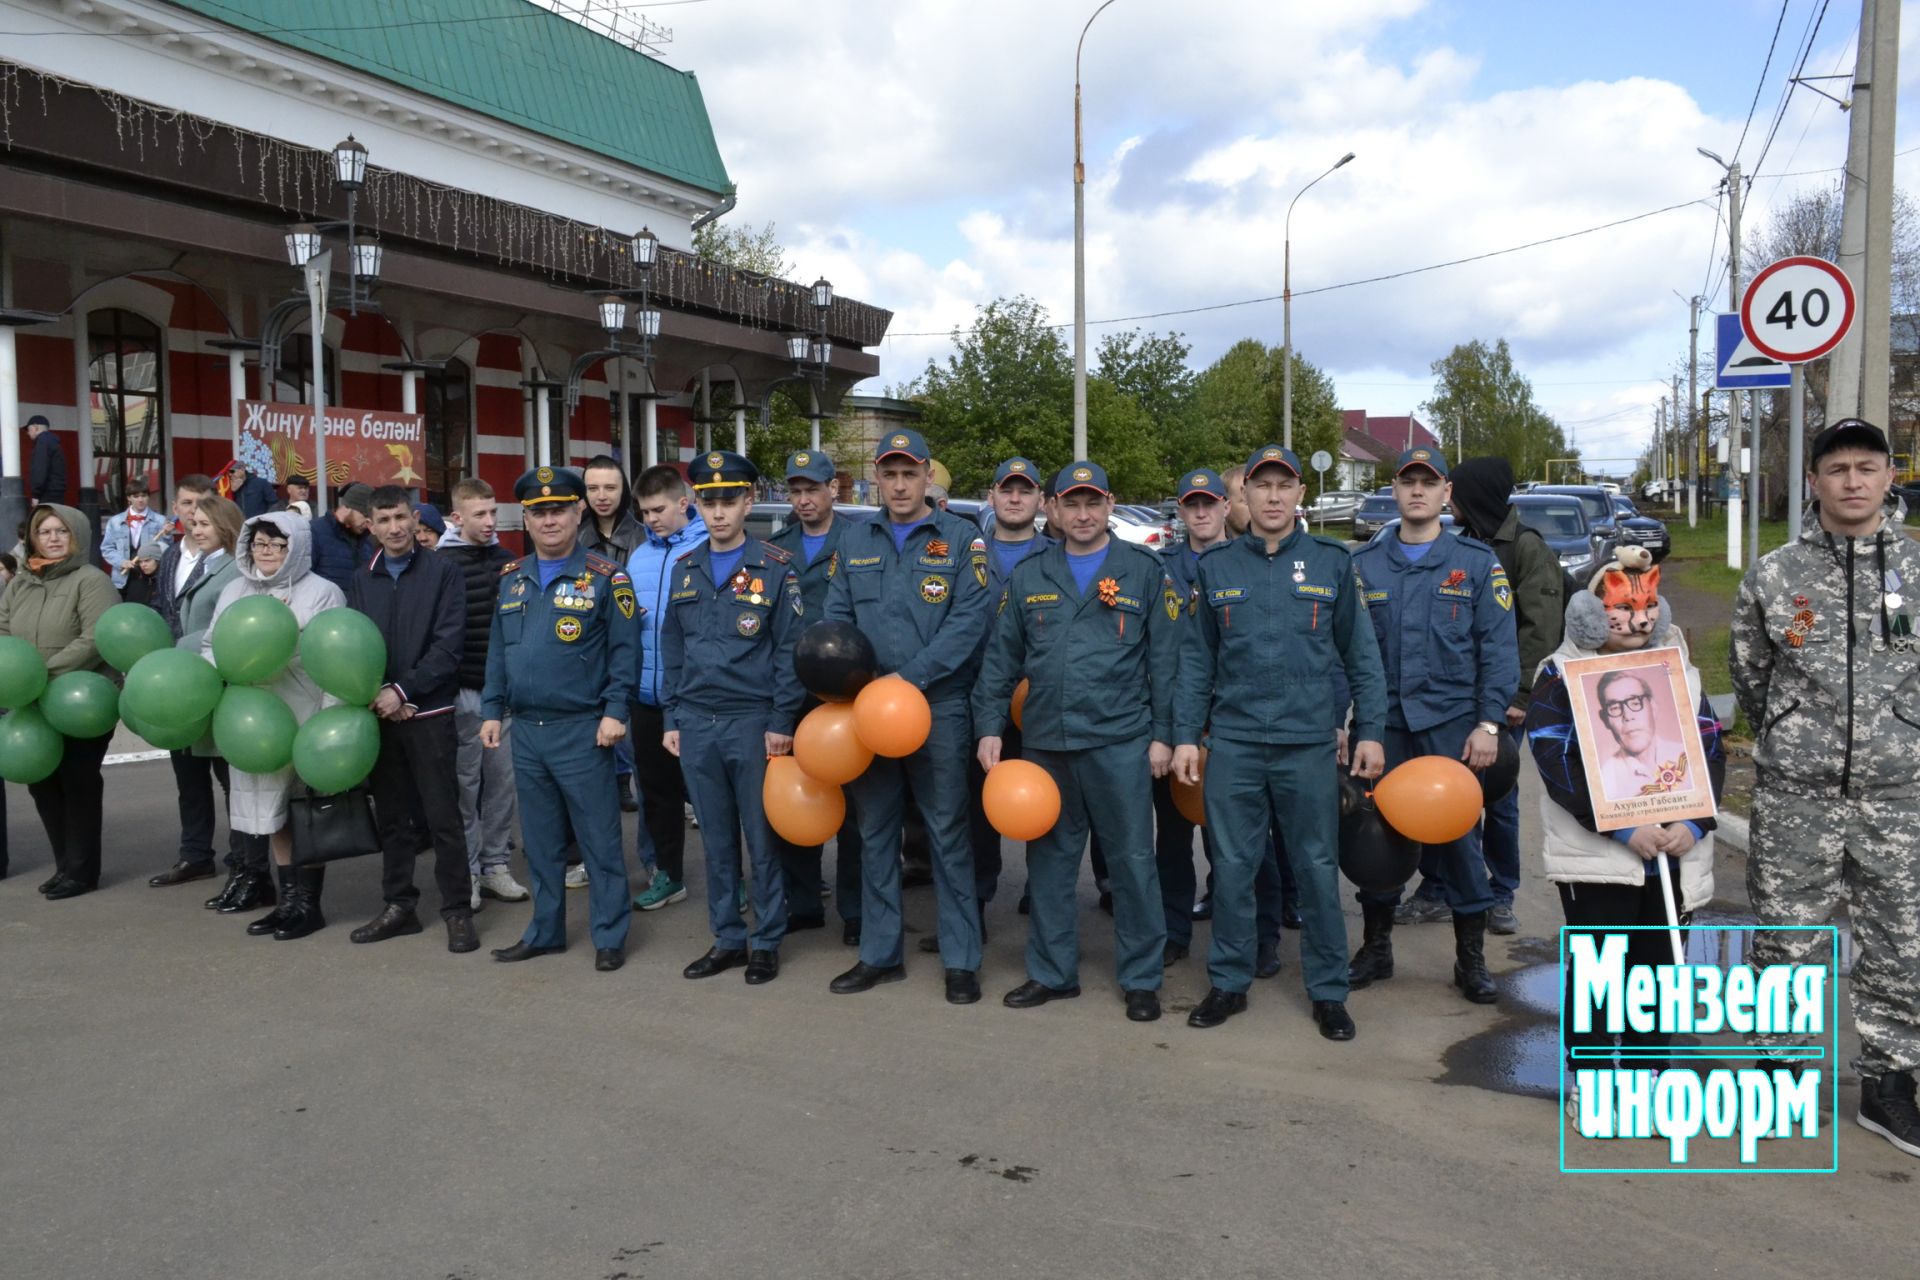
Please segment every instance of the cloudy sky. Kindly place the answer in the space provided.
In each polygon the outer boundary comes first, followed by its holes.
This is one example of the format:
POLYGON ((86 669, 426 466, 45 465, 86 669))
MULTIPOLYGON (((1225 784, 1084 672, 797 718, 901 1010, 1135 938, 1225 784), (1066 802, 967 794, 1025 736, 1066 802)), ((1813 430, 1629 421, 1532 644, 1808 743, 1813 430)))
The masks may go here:
MULTIPOLYGON (((1788 0, 1771 68, 1761 80, 1780 0, 1644 0, 1545 4, 1522 0, 1117 0, 1094 24, 1084 56, 1090 320, 1226 304, 1281 292, 1283 215, 1292 193, 1350 149, 1359 157, 1300 201, 1293 220, 1296 348, 1335 375, 1343 406, 1401 414, 1431 395, 1430 363, 1459 341, 1508 337, 1548 410, 1571 426, 1589 459, 1630 458, 1646 442, 1656 388, 1686 350, 1686 294, 1726 292, 1716 167, 1694 153, 1702 144, 1759 172, 1748 198, 1749 222, 1802 188, 1834 181, 1846 147, 1846 114, 1798 88, 1762 158, 1773 115, 1806 43, 1808 76, 1852 70, 1860 5, 1836 0, 1808 38, 1824 0, 1788 0), (1675 205, 1685 207, 1545 247, 1371 285, 1329 287, 1577 231, 1675 205)), ((801 279, 823 272, 844 292, 896 312, 873 391, 914 376, 985 301, 1024 291, 1071 320, 1071 103, 1074 39, 1098 0, 699 0, 646 11, 674 29, 665 60, 698 73, 747 224, 776 223, 801 279)), ((1245 335, 1281 342, 1281 305, 1276 301, 1137 322, 1186 334, 1198 367, 1245 335)), ((1902 89, 1913 84, 1920 5, 1905 8, 1902 89)), ((1898 161, 1903 189, 1920 177, 1919 154, 1898 161)))

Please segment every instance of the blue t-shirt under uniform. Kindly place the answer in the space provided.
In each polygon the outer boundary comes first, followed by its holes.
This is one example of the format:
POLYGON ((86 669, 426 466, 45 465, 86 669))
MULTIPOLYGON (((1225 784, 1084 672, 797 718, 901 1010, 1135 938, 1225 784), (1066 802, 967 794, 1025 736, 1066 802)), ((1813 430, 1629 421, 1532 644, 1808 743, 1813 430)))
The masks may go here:
POLYGON ((827 538, 827 532, 816 535, 803 532, 802 537, 803 551, 805 558, 805 563, 810 566, 817 558, 827 538))
POLYGON ((1002 579, 1009 578, 1015 567, 1029 554, 1034 542, 1033 539, 1011 542, 995 539, 990 541, 999 575, 1002 579))
POLYGON ((910 537, 914 530, 927 523, 923 518, 910 524, 902 524, 888 520, 888 527, 896 546, 896 553, 903 553, 906 540, 910 537))
POLYGON ((551 559, 537 558, 536 562, 539 582, 543 590, 565 571, 569 558, 551 559))
POLYGON ((1399 547, 1410 563, 1418 563, 1436 543, 1437 540, 1420 543, 1413 543, 1401 542, 1399 547))
POLYGON ((1100 570, 1107 555, 1107 548, 1103 547, 1096 552, 1083 554, 1067 553, 1066 558, 1080 595, 1084 597, 1095 576, 1100 570))
POLYGON ((722 586, 738 567, 744 555, 745 543, 728 551, 710 550, 710 560, 713 580, 716 586, 722 586))

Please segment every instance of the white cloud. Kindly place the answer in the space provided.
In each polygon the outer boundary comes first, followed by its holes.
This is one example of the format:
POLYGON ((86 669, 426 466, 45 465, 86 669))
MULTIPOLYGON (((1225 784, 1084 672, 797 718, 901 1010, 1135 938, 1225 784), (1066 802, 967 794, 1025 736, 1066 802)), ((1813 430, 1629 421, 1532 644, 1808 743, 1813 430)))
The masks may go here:
MULTIPOLYGON (((1281 292, 1284 212, 1295 191, 1349 148, 1360 157, 1301 200, 1293 219, 1296 346, 1355 385, 1343 401, 1397 412, 1425 397, 1427 364, 1460 340, 1509 337, 1551 411, 1568 419, 1598 419, 1641 403, 1685 341, 1685 308, 1672 295, 1702 288, 1719 174, 1694 148, 1730 149, 1740 122, 1709 116, 1683 86, 1634 76, 1489 93, 1475 92, 1476 59, 1442 46, 1391 59, 1380 36, 1424 7, 1421 0, 1290 1, 1171 8, 1121 0, 1091 30, 1086 53, 1089 314, 1095 319, 1205 305, 1281 292), (1332 293, 1309 290, 1563 234, 1691 199, 1702 205, 1506 257, 1332 293)), ((1071 317, 1071 100, 1074 40, 1092 5, 912 1, 880 5, 801 6, 770 0, 735 0, 676 12, 671 62, 697 72, 748 222, 777 221, 798 274, 826 273, 843 293, 894 309, 896 335, 947 331, 995 296, 1030 293, 1063 322, 1071 317)), ((1839 163, 1846 117, 1798 94, 1765 167, 1777 173, 1839 163)), ((1242 335, 1280 342, 1278 303, 1143 323, 1187 333, 1202 364, 1242 335)), ((881 348, 884 384, 909 378, 948 347, 944 339, 898 336, 881 348)), ((1750 219, 1824 176, 1756 184, 1750 219)), ((1844 42, 1820 48, 1808 69, 1851 58, 1844 42)), ((1600 427, 1627 441, 1632 422, 1600 427)))

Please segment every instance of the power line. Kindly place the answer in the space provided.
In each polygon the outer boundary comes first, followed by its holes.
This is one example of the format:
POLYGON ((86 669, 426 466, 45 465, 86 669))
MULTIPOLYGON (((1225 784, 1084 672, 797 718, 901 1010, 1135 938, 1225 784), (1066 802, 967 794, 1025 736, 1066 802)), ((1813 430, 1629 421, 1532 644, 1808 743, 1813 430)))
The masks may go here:
POLYGON ((1787 111, 1799 79, 1803 74, 1830 0, 1823 0, 1820 9, 1816 12, 1803 47, 1797 68, 1789 79, 1780 104, 1759 155, 1752 167, 1753 172, 1756 176, 1761 173, 1766 157, 1787 111))
POLYGON ((1777 41, 1791 0, 1782 0, 1781 6, 1763 66, 1741 134, 1734 150, 1734 159, 1737 161, 1753 119, 1761 93, 1765 86, 1773 55, 1777 46, 1777 41))
MULTIPOLYGON (((1656 209, 1586 228, 1521 244, 1415 268, 1309 289, 1292 291, 1295 298, 1394 280, 1493 258, 1592 234, 1703 203, 1703 198, 1696 197, 1656 209)), ((1105 325, 1212 312, 1280 301, 1283 296, 1276 294, 1221 303, 1087 321, 1088 325, 1105 325)), ((886 338, 948 337, 957 325, 945 330, 888 334, 886 338)), ((1071 321, 1043 326, 1052 329, 1070 329, 1071 321)))

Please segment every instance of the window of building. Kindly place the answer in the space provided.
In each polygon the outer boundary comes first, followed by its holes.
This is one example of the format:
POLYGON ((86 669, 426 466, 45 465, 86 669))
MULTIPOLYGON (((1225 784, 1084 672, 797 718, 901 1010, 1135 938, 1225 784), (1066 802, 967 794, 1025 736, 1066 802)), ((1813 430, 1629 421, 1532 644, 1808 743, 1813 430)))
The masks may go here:
POLYGON ((449 359, 443 369, 426 371, 421 377, 419 405, 425 421, 426 465, 425 469, 428 500, 444 510, 449 508, 452 485, 473 473, 471 420, 472 398, 470 368, 459 359, 449 359))
POLYGON ((116 309, 91 312, 88 317, 89 371, 94 470, 89 482, 97 491, 103 510, 116 511, 123 509, 128 481, 139 476, 157 495, 165 482, 161 331, 157 325, 133 313, 116 309))
MULTIPOLYGON (((289 335, 281 346, 271 399, 278 403, 309 404, 313 402, 310 392, 311 340, 306 331, 289 335)), ((338 405, 339 401, 336 353, 331 347, 323 347, 323 355, 328 405, 338 405)))

